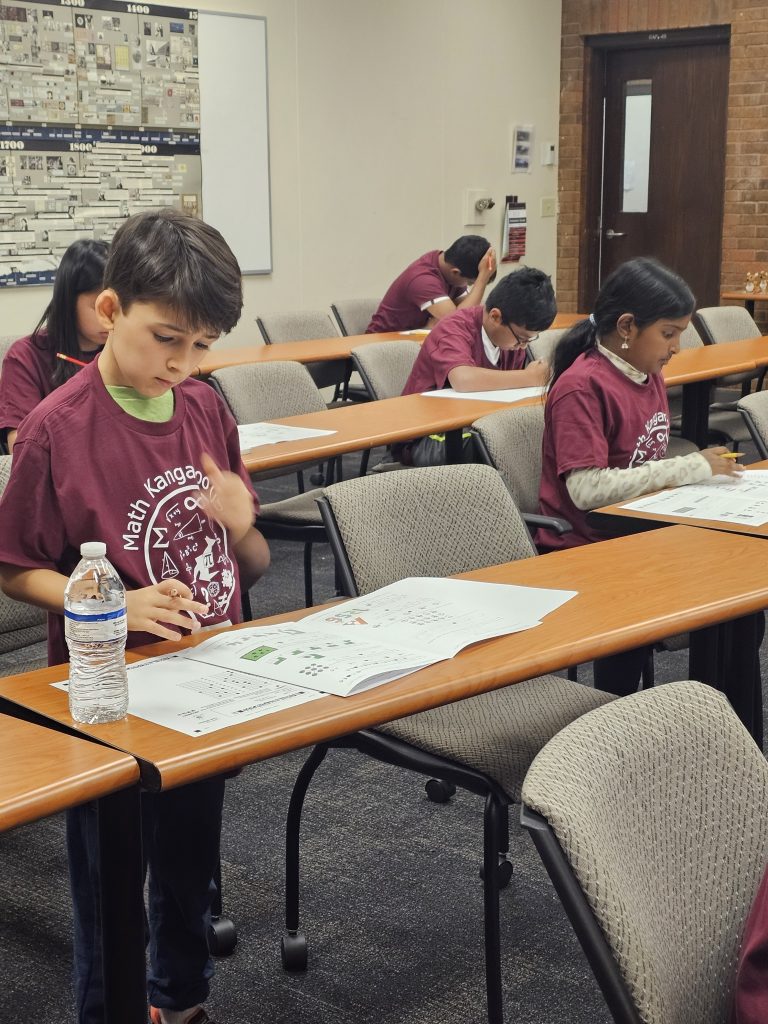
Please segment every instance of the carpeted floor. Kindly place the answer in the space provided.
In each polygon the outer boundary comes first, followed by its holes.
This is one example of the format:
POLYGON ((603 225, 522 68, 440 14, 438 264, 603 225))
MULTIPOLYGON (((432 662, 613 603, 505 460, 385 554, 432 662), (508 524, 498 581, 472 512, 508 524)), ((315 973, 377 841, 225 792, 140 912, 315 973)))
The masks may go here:
MULTIPOLYGON (((348 752, 334 751, 319 770, 307 800, 302 842, 302 923, 310 942, 310 967, 305 975, 285 975, 280 965, 283 877, 282 854, 285 814, 293 781, 307 752, 299 752, 249 767, 228 785, 222 860, 225 910, 236 919, 239 941, 233 957, 219 961, 209 1011, 220 1024, 353 1024, 471 1024, 485 1019, 482 937, 482 889, 478 874, 482 845, 481 800, 462 792, 444 807, 427 801, 421 778, 348 752)), ((0 836, 3 870, 0 879, 0 944, 5 970, 0 1002, 0 1021, 57 1024, 73 1021, 70 985, 70 911, 61 817, 54 817, 0 836)), ((502 897, 502 931, 506 1020, 519 1024, 602 1024, 610 1019, 602 999, 528 836, 520 830, 513 811, 511 845, 515 876, 502 897)), ((275 543, 271 573, 251 592, 255 616, 302 605, 301 546, 275 543)), ((327 547, 315 550, 316 602, 333 595, 333 571, 327 547)), ((687 677, 687 656, 684 652, 657 656, 657 682, 687 677)), ((269 480, 259 487, 266 501, 285 495, 291 483, 269 480)), ((24 662, 9 655, 0 659, 0 671, 18 671, 24 662)))

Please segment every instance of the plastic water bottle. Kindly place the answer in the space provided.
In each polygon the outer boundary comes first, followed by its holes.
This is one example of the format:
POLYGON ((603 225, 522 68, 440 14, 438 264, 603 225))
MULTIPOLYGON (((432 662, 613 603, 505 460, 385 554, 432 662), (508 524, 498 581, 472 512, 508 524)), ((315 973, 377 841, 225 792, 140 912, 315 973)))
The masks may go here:
POLYGON ((106 557, 106 545, 100 541, 81 544, 81 559, 69 579, 64 596, 65 635, 70 657, 69 684, 69 707, 73 719, 81 723, 96 724, 118 720, 126 716, 128 704, 128 684, 125 663, 125 647, 127 632, 127 618, 125 589, 116 571, 106 557))

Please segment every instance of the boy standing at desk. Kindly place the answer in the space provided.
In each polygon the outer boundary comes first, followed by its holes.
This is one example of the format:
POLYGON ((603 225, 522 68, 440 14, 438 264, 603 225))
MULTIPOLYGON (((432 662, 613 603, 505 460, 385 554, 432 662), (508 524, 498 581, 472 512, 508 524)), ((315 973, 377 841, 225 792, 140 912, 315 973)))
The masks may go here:
MULTIPOLYGON (((265 542, 253 525, 258 505, 241 461, 235 423, 214 391, 201 381, 189 380, 213 341, 236 325, 243 305, 239 265, 220 234, 202 222, 167 208, 130 217, 115 235, 95 309, 108 338, 100 357, 46 399, 23 422, 16 441, 12 474, 0 507, 0 577, 5 593, 49 610, 49 662, 67 661, 62 618, 64 588, 84 541, 101 539, 126 588, 130 647, 159 638, 178 639, 183 630, 240 620, 240 587, 249 587, 266 569, 270 557, 265 542)), ((224 779, 214 778, 163 793, 143 795, 142 806, 144 845, 149 871, 150 970, 148 988, 154 1024, 205 1024, 209 1019, 202 1008, 213 971, 206 944, 213 875, 218 863, 224 779)), ((103 987, 96 868, 97 831, 94 806, 86 805, 67 813, 67 840, 75 923, 75 984, 79 1024, 103 1022, 103 987)))
POLYGON ((496 255, 489 242, 480 236, 469 235, 460 237, 445 251, 435 250, 427 253, 408 266, 389 287, 365 333, 394 332, 427 327, 454 313, 456 309, 481 305, 486 287, 496 274, 496 255))
MULTIPOLYGON (((439 323, 424 341, 403 391, 403 395, 415 394, 449 387, 461 392, 484 391, 546 385, 549 375, 549 365, 537 360, 526 364, 527 345, 552 323, 556 314, 556 301, 550 278, 540 270, 524 267, 503 278, 492 290, 484 307, 461 309, 439 323)), ((444 454, 435 453, 435 446, 445 435, 433 435, 415 442, 399 451, 393 448, 393 454, 417 466, 444 461, 444 454)))

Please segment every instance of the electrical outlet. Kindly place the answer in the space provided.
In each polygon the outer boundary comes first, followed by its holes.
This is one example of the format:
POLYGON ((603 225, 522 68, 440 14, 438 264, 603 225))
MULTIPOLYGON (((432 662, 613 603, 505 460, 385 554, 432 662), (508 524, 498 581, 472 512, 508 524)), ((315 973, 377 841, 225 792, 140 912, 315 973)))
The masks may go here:
POLYGON ((540 202, 540 213, 541 217, 555 217, 557 214, 557 199, 554 197, 543 197, 540 202))

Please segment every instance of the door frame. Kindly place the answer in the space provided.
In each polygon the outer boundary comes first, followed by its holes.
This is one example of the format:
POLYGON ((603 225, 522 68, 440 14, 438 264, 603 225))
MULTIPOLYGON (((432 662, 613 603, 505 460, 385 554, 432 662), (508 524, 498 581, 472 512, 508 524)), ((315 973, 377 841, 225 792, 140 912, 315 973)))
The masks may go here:
MULTIPOLYGON (((603 126, 603 112, 607 57, 609 51, 711 44, 717 42, 730 42, 731 32, 730 24, 686 29, 593 35, 584 37, 584 119, 582 141, 583 190, 581 200, 581 222, 578 279, 578 310, 587 310, 591 308, 600 286, 597 269, 601 233, 603 126), (601 160, 591 159, 591 154, 600 154, 601 160)), ((716 256, 721 262, 721 248, 716 256)))

